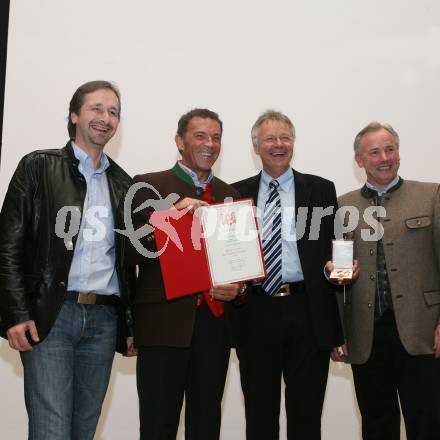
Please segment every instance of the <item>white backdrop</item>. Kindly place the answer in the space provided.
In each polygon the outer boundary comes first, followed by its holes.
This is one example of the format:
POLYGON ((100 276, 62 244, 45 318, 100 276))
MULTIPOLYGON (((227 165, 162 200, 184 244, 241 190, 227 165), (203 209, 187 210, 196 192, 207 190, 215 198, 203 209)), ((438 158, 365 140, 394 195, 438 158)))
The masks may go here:
MULTIPOLYGON (((440 158, 438 139, 440 90, 439 83, 440 4, 434 0, 343 1, 251 0, 214 2, 194 0, 154 2, 150 0, 12 0, 11 4, 3 143, 0 179, 0 201, 20 157, 33 149, 63 146, 67 139, 66 120, 68 103, 75 89, 85 81, 96 79, 113 80, 120 86, 122 97, 122 120, 118 133, 106 150, 131 174, 169 168, 177 158, 173 138, 179 116, 191 108, 205 106, 218 112, 224 123, 223 152, 215 168, 218 177, 231 182, 256 173, 260 164, 251 151, 250 127, 259 114, 268 108, 280 109, 291 117, 297 129, 296 151, 293 164, 299 171, 322 175, 334 181, 339 194, 360 186, 363 178, 353 162, 352 141, 358 130, 374 119, 390 122, 401 135, 401 176, 418 180, 437 181, 440 158)), ((136 439, 138 430, 134 361, 116 356, 109 390, 96 438, 102 440, 136 439)), ((360 425, 349 368, 332 364, 323 417, 323 440, 360 440, 360 425)), ((26 415, 23 400, 21 363, 17 354, 0 341, 0 437, 6 440, 24 439, 26 435, 26 415)), ((238 374, 238 361, 232 356, 224 401, 222 440, 244 439, 244 414, 238 374)), ((283 414, 281 421, 281 439, 285 439, 283 414)))

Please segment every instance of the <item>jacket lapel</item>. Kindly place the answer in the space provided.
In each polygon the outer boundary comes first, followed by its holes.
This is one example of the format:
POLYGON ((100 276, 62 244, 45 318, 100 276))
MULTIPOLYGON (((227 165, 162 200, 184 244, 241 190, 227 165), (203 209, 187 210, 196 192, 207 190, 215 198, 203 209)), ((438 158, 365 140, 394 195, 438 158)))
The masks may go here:
POLYGON ((253 198, 254 204, 256 206, 257 206, 258 198, 259 187, 261 175, 261 172, 255 176, 251 178, 246 182, 246 186, 243 187, 242 196, 248 198, 253 198))
POLYGON ((295 197, 295 214, 298 219, 298 207, 308 207, 310 203, 311 187, 308 182, 305 175, 294 170, 293 171, 294 175, 295 197))
MULTIPOLYGON (((307 218, 305 229, 305 231, 302 231, 303 237, 297 240, 297 246, 300 259, 303 270, 305 270, 306 264, 305 259, 306 250, 307 246, 305 246, 304 237, 306 237, 308 233, 308 225, 310 225, 310 221, 312 213, 310 208, 311 188, 310 184, 309 184, 305 175, 294 170, 293 171, 294 175, 295 197, 295 221, 298 226, 299 217, 298 212, 299 208, 306 208, 307 210, 306 218, 307 218)), ((305 221, 303 219, 301 222, 305 221)))

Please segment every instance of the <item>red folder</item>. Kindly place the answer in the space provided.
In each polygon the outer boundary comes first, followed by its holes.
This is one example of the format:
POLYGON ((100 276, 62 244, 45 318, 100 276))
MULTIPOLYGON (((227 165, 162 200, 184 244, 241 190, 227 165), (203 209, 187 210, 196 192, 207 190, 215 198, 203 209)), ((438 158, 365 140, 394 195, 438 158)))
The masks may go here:
POLYGON ((167 211, 154 211, 149 219, 155 230, 154 234, 159 257, 164 285, 167 299, 172 299, 208 290, 212 287, 206 254, 204 242, 200 237, 201 226, 199 221, 189 211, 172 209, 167 211), (191 233, 193 226, 195 231, 195 246, 192 240, 191 233))

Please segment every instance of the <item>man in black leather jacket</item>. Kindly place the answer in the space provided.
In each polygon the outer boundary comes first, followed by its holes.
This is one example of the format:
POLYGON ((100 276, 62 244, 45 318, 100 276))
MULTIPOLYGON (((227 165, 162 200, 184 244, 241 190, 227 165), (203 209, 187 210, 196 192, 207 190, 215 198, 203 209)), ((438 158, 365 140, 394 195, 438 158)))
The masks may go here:
POLYGON ((107 81, 94 81, 79 86, 72 98, 69 109, 68 129, 71 140, 62 149, 34 151, 22 158, 9 185, 0 216, 0 334, 8 339, 11 348, 20 351, 24 372, 25 399, 29 418, 29 440, 82 440, 93 439, 110 375, 115 349, 128 355, 134 355, 129 329, 129 299, 134 275, 122 266, 123 240, 114 230, 122 226, 122 207, 125 194, 131 184, 131 178, 113 161, 103 153, 104 147, 116 132, 120 118, 120 96, 116 87, 107 81))

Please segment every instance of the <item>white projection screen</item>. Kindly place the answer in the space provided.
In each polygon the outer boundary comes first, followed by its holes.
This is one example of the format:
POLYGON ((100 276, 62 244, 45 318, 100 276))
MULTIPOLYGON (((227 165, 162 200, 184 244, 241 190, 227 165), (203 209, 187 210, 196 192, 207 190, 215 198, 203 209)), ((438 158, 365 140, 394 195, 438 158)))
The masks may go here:
MULTIPOLYGON (((301 0, 172 1, 128 0, 12 0, 10 13, 2 154, 0 178, 0 198, 2 202, 10 178, 21 156, 35 149, 62 147, 67 139, 66 122, 68 103, 75 89, 84 82, 97 79, 113 80, 121 89, 122 111, 120 129, 105 151, 132 175, 170 168, 178 157, 174 139, 178 117, 189 109, 203 106, 218 112, 224 123, 222 154, 215 166, 215 173, 225 181, 232 182, 257 173, 261 164, 251 149, 250 128, 260 113, 270 107, 285 112, 294 122, 297 132, 293 167, 300 171, 320 175, 334 181, 339 194, 361 186, 364 176, 354 163, 352 144, 355 134, 371 120, 390 122, 401 136, 401 176, 408 179, 439 181, 440 149, 438 144, 440 88, 440 2, 432 0, 309 1, 301 0)), ((138 439, 138 411, 135 375, 135 360, 116 355, 111 381, 96 436, 100 440, 138 439)), ((326 440, 360 440, 360 421, 349 367, 331 364, 323 416, 322 437, 326 440)), ((3 339, 0 343, 0 438, 7 440, 23 440, 27 434, 27 419, 23 397, 22 370, 19 357, 3 339)), ((222 440, 244 440, 245 424, 237 358, 232 353, 223 403, 222 440)), ((286 439, 283 401, 280 422, 280 439, 286 439)), ((185 439, 182 422, 178 438, 185 439)))

